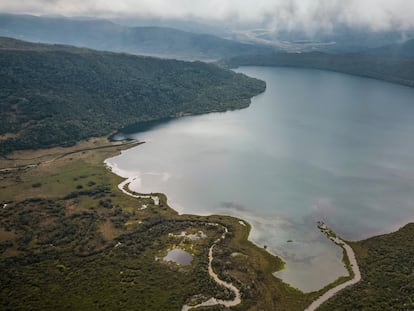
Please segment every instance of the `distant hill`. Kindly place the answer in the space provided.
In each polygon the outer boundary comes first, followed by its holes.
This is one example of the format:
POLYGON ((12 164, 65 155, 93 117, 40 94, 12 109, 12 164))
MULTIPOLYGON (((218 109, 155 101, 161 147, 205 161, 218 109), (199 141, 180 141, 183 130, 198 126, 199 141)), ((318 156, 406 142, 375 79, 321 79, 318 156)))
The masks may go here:
POLYGON ((235 33, 235 37, 240 41, 247 42, 265 42, 276 45, 286 52, 313 52, 318 51, 330 53, 360 53, 368 50, 401 43, 406 38, 405 40, 414 39, 414 30, 383 30, 374 31, 366 27, 350 27, 340 23, 332 26, 334 27, 328 31, 324 28, 314 32, 307 29, 276 29, 278 30, 264 28, 254 29, 246 29, 235 33))
POLYGON ((241 108, 248 106, 251 97, 265 90, 265 82, 220 68, 216 65, 197 62, 187 62, 104 52, 59 45, 35 44, 8 38, 0 38, 0 154, 5 154, 13 150, 42 148, 59 145, 70 145, 79 140, 94 136, 106 135, 113 131, 138 122, 166 118, 184 114, 195 114, 241 108))
POLYGON ((130 27, 118 25, 109 21, 100 19, 83 20, 60 17, 41 17, 26 15, 0 14, 0 36, 10 37, 33 42, 53 43, 66 44, 102 50, 131 53, 190 60, 215 60, 231 56, 271 52, 274 48, 262 45, 247 44, 221 38, 213 35, 194 33, 166 27, 130 27))
POLYGON ((402 43, 389 45, 373 49, 371 49, 366 52, 367 54, 385 56, 393 58, 399 58, 414 59, 414 39, 412 39, 402 43))
POLYGON ((232 68, 240 66, 271 66, 294 67, 327 70, 339 72, 371 78, 377 79, 408 86, 414 87, 414 59, 398 58, 392 58, 388 56, 363 54, 361 53, 337 54, 331 54, 320 52, 310 52, 308 53, 276 53, 240 56, 224 60, 220 62, 223 65, 232 68))

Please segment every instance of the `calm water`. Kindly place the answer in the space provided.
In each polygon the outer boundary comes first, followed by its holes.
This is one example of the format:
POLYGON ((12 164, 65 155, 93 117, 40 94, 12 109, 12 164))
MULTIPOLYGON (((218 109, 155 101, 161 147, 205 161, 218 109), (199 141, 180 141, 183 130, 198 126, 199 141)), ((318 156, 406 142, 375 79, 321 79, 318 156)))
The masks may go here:
POLYGON ((315 220, 323 220, 346 239, 358 239, 396 229, 414 218, 413 200, 414 196, 414 89, 374 80, 315 70, 257 67, 243 67, 238 71, 267 81, 267 91, 254 98, 250 107, 243 110, 183 118, 159 125, 140 133, 120 134, 119 138, 127 136, 148 142, 106 161, 123 176, 139 176, 130 188, 142 192, 165 192, 171 205, 181 213, 209 214, 214 213, 230 214, 250 221, 254 228, 249 238, 259 245, 267 245, 270 251, 281 256, 287 262, 286 269, 276 275, 294 286, 306 291, 316 290, 346 273, 341 261, 342 251, 321 235, 315 225, 315 220))
POLYGON ((170 250, 167 255, 162 259, 165 261, 171 261, 181 265, 190 265, 192 260, 192 255, 189 253, 181 249, 177 248, 170 250))

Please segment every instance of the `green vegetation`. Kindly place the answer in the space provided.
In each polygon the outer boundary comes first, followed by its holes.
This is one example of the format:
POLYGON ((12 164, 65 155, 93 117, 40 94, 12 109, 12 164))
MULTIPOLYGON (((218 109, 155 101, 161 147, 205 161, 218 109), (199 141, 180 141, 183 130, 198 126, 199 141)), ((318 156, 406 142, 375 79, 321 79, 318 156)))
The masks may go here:
MULTIPOLYGON (((264 90, 264 83, 214 66, 197 62, 190 63, 100 52, 70 47, 32 44, 10 39, 0 39, 0 76, 2 83, 0 91, 0 154, 0 159, 0 309, 119 310, 180 310, 181 306, 195 299, 203 301, 212 297, 228 299, 232 294, 219 286, 207 275, 208 249, 222 234, 221 226, 210 225, 217 223, 230 229, 226 239, 217 244, 212 265, 219 276, 240 288, 243 302, 233 310, 302 310, 331 285, 320 291, 306 295, 275 278, 271 273, 282 268, 283 262, 247 240, 250 229, 233 217, 180 215, 168 206, 166 197, 159 193, 160 204, 156 206, 151 198, 132 198, 122 193, 116 186, 123 180, 102 166, 102 161, 135 142, 111 143, 101 138, 78 142, 84 138, 107 134, 121 127, 135 123, 190 114, 241 108, 249 104, 250 97, 264 90), (178 245, 191 253, 194 259, 188 267, 162 261, 168 250, 178 245), (177 236, 183 231, 193 234, 202 230, 206 237, 193 241, 177 236), (59 146, 72 147, 28 151, 23 149, 59 146)), ((394 233, 351 244, 357 255, 363 277, 361 282, 339 294, 322 306, 321 310, 362 309, 371 310, 390 309, 413 310, 414 224, 410 224, 394 233)), ((320 54, 286 56, 286 62, 262 59, 263 65, 288 65, 343 71, 352 69, 354 74, 380 77, 389 67, 372 71, 373 66, 357 69, 360 58, 340 59, 336 56, 322 60, 320 54), (314 56, 320 61, 312 64, 314 56)), ((388 78, 412 86, 412 80, 401 80, 404 75, 410 77, 412 66, 388 78)), ((207 307, 203 310, 224 309, 220 307, 207 307)), ((335 285, 346 279, 339 278, 335 285)))
MULTIPOLYGON (((281 268, 282 261, 246 240, 251 226, 239 224, 239 219, 223 216, 208 216, 179 215, 168 206, 165 195, 159 194, 161 205, 155 205, 152 199, 138 199, 125 195, 116 187, 123 179, 111 173, 102 164, 103 159, 113 156, 115 152, 135 144, 129 142, 122 144, 113 142, 109 143, 103 139, 92 139, 69 148, 56 148, 44 150, 15 152, 12 159, 0 159, 1 168, 13 168, 0 171, 0 204, 8 204, 4 208, 0 205, 0 266, 2 273, 0 277, 0 309, 116 310, 120 309, 143 310, 178 310, 196 297, 201 301, 214 297, 226 299, 232 294, 218 286, 208 275, 208 250, 214 241, 222 235, 224 228, 210 224, 217 223, 230 229, 226 239, 216 245, 213 263, 215 271, 224 279, 232 282, 241 289, 243 302, 233 310, 302 310, 309 302, 309 297, 273 277, 271 273, 281 268), (180 266, 162 261, 168 250, 177 246, 191 252, 193 260, 190 266, 180 266), (183 231, 194 233, 202 231, 208 237, 193 241, 178 236, 183 231), (141 209, 144 204, 148 207, 141 209)), ((216 310, 221 308, 216 306, 204 310, 216 310)))
POLYGON ((414 88, 414 58, 393 58, 388 56, 361 54, 330 54, 319 52, 311 52, 309 53, 276 53, 268 54, 239 56, 222 61, 222 64, 232 68, 240 66, 276 66, 306 68, 335 71, 360 76, 377 79, 409 86, 414 88))
MULTIPOLYGON (((332 286, 327 286, 324 290, 306 295, 282 282, 270 274, 283 266, 282 261, 247 240, 251 225, 242 226, 238 219, 225 216, 203 216, 179 215, 168 206, 166 197, 159 193, 160 205, 156 207, 151 199, 136 199, 122 193, 116 186, 123 180, 102 166, 102 161, 134 143, 109 143, 102 139, 92 139, 72 147, 14 153, 15 159, 0 159, 1 167, 18 168, 0 171, 0 267, 0 309, 119 310, 136 310, 137 305, 142 310, 180 310, 182 306, 197 297, 201 302, 213 296, 225 299, 232 295, 210 279, 207 269, 209 247, 223 232, 222 228, 210 223, 218 223, 230 229, 226 239, 216 245, 213 266, 220 278, 236 285, 242 293, 242 303, 233 310, 303 310, 314 299, 332 286), (178 246, 192 253, 194 259, 189 267, 161 261, 167 250, 178 246), (203 231, 208 237, 193 241, 178 236, 183 231, 194 233, 203 231), (148 208, 141 210, 144 203, 148 208), (35 162, 36 166, 26 166, 35 162)), ((392 309, 408 310, 412 307, 413 285, 412 272, 414 253, 414 224, 410 224, 395 233, 351 243, 358 257, 363 277, 361 282, 339 294, 322 306, 321 310, 363 309, 367 310, 392 309)), ((221 310, 216 306, 199 310, 221 310)), ((343 277, 334 284, 344 282, 343 277)))
POLYGON ((135 123, 172 117, 188 114, 196 114, 242 108, 248 106, 251 97, 265 90, 265 83, 218 67, 214 65, 198 62, 186 62, 96 51, 64 46, 33 44, 12 39, 0 38, 0 78, 2 82, 0 90, 0 154, 4 155, 14 150, 45 148, 58 145, 69 146, 89 137, 106 135, 113 131, 135 123))
POLYGON ((247 240, 251 228, 249 224, 245 222, 246 226, 240 225, 239 220, 232 217, 221 216, 217 216, 219 221, 223 223, 229 230, 227 237, 216 246, 214 253, 214 259, 212 263, 213 269, 218 275, 220 279, 230 282, 240 289, 242 300, 242 305, 231 308, 235 310, 303 310, 305 306, 309 303, 311 297, 288 285, 273 276, 272 273, 282 269, 284 263, 279 257, 275 257, 262 248, 260 248, 247 240))
POLYGON ((349 243, 355 251, 362 275, 362 280, 355 285, 339 293, 325 304, 321 306, 320 310, 414 310, 414 275, 413 271, 414 263, 414 223, 410 223, 399 230, 393 233, 375 237, 362 241, 349 243))

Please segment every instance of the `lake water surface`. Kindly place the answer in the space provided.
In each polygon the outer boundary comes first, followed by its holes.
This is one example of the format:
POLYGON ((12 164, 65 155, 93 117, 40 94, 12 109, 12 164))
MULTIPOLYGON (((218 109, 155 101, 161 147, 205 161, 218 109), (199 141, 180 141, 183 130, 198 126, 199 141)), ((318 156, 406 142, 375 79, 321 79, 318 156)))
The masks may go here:
POLYGON ((182 265, 187 265, 191 264, 192 259, 192 255, 189 253, 181 249, 177 248, 170 250, 167 255, 162 259, 167 262, 173 262, 182 265))
POLYGON ((217 213, 232 215, 249 221, 254 226, 250 239, 261 246, 266 245, 271 252, 281 256, 287 262, 286 269, 275 275, 304 291, 316 290, 347 273, 341 262, 342 250, 331 243, 317 229, 314 221, 323 220, 345 239, 362 239, 371 235, 391 231, 414 219, 414 89, 374 80, 329 72, 301 69, 258 67, 241 67, 237 71, 267 81, 267 91, 253 99, 250 108, 229 112, 187 117, 160 124, 143 132, 118 134, 118 138, 130 137, 147 142, 106 161, 119 174, 126 177, 138 176, 129 188, 141 192, 162 192, 167 194, 171 206, 182 213, 210 214, 217 213))

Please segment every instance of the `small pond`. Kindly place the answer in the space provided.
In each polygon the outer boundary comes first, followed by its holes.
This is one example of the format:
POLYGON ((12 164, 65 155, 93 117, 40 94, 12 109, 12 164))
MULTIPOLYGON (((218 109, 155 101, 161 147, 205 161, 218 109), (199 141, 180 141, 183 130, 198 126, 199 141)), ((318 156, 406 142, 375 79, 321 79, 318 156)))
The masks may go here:
POLYGON ((171 261, 181 265, 188 265, 191 263, 192 259, 192 255, 189 253, 181 249, 177 248, 169 251, 167 255, 163 258, 163 260, 168 262, 171 261))

